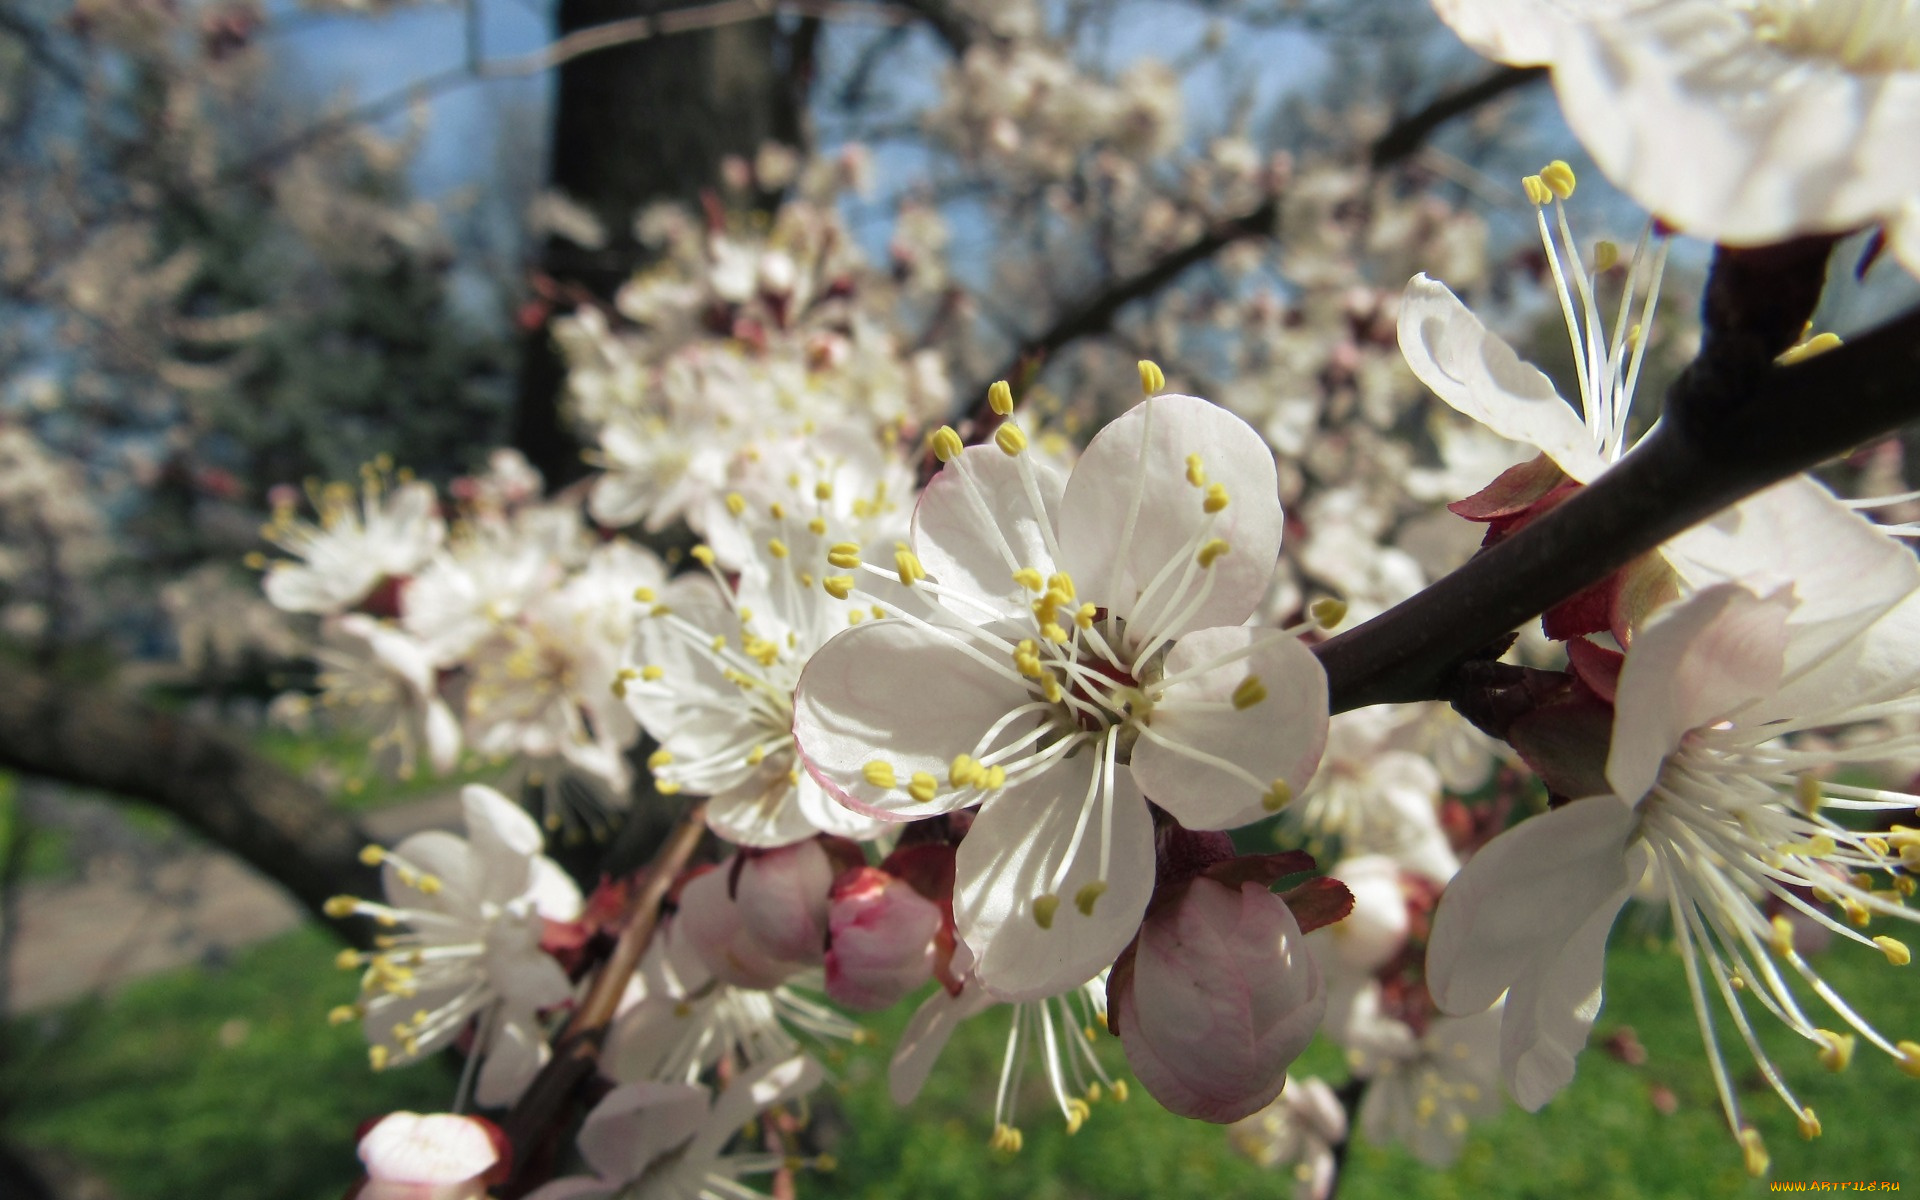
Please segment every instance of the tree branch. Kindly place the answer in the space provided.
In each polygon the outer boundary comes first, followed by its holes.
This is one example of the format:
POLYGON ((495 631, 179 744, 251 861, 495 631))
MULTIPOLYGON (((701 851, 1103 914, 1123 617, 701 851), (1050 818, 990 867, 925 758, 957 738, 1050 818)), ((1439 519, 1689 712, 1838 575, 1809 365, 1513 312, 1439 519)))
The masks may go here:
POLYGON ((1328 674, 1334 712, 1375 704, 1439 698, 1456 663, 1678 533, 1745 497, 1920 418, 1920 307, 1846 345, 1792 366, 1770 368, 1749 379, 1739 372, 1688 369, 1669 394, 1667 416, 1629 456, 1570 499, 1400 605, 1314 648, 1328 674))
POLYGON ((1403 160, 1418 150, 1440 126, 1510 92, 1547 78, 1547 68, 1537 67, 1499 67, 1471 84, 1442 94, 1417 111, 1400 119, 1370 145, 1369 162, 1376 170, 1403 160))
MULTIPOLYGON (((334 809, 317 789, 236 741, 184 719, 102 690, 69 684, 44 674, 15 668, 0 691, 0 766, 156 804, 281 885, 317 916, 329 896, 344 892, 379 894, 378 871, 361 863, 358 854, 369 838, 357 823, 334 809)), ((366 944, 371 932, 365 922, 324 922, 355 943, 366 944)))
POLYGON ((581 1087, 594 1077, 607 1032, 627 984, 636 971, 658 925, 662 904, 673 882, 686 867, 705 834, 704 801, 689 809, 660 847, 627 908, 619 938, 563 1032, 556 1040, 554 1055, 513 1108, 503 1127, 515 1149, 514 1180, 503 1193, 510 1200, 530 1190, 551 1167, 550 1136, 565 1127, 581 1087))

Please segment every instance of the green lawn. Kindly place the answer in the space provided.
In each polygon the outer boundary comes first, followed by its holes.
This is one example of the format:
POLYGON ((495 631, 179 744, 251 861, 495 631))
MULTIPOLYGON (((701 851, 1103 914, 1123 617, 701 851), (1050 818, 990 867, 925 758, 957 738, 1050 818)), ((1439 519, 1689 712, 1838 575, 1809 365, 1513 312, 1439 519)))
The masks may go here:
MULTIPOLYGON (((13 1104, 7 1135, 26 1145, 58 1149, 106 1176, 127 1200, 335 1200, 352 1177, 351 1133, 359 1120, 399 1107, 438 1109, 450 1099, 453 1080, 435 1065, 370 1076, 355 1029, 327 1027, 324 1014, 352 994, 351 979, 330 967, 333 945, 318 931, 305 930, 243 954, 222 971, 177 973, 137 984, 114 999, 12 1024, 0 1090, 13 1104)), ((1256 1197, 1290 1196, 1291 1180, 1248 1165, 1229 1152, 1218 1129, 1161 1113, 1137 1087, 1128 1104, 1102 1103, 1080 1134, 1069 1138, 1035 1084, 1020 1104, 1026 1149, 1010 1160, 985 1147, 1006 1020, 992 1013, 965 1026, 918 1106, 898 1112, 884 1090, 887 1052, 907 1010, 870 1022, 878 1042, 829 1054, 831 1069, 844 1084, 837 1105, 822 1105, 818 1133, 840 1162, 835 1172, 802 1179, 805 1197, 1256 1197)), ((1536 1117, 1515 1111, 1477 1128, 1459 1167, 1445 1175, 1427 1172, 1395 1149, 1360 1148, 1341 1193, 1344 1197, 1685 1197, 1767 1194, 1746 1179, 1718 1112, 1676 959, 1623 932, 1610 966, 1610 997, 1598 1034, 1632 1024, 1650 1057, 1637 1069, 1590 1050, 1573 1087, 1536 1117), (1650 1098, 1656 1086, 1671 1089, 1679 1107, 1663 1116, 1650 1098)), ((1743 1065, 1744 1101, 1773 1150, 1775 1179, 1876 1179, 1920 1183, 1920 1145, 1913 1111, 1920 1084, 1865 1047, 1848 1075, 1827 1076, 1796 1039, 1768 1037, 1782 1066, 1826 1124, 1822 1141, 1802 1144, 1791 1118, 1743 1065)), ((1832 982, 1896 1037, 1910 1035, 1910 977, 1877 954, 1843 946, 1821 963, 1832 982)), ((1316 1045, 1301 1070, 1337 1072, 1336 1052, 1316 1045)), ((1114 1066, 1122 1062, 1116 1043, 1102 1047, 1114 1066)))

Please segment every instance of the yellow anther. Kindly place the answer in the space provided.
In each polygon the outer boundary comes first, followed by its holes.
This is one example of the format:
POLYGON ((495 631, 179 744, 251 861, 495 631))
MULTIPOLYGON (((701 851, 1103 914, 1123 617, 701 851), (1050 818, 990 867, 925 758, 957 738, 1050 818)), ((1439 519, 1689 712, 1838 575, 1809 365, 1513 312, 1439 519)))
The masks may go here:
POLYGON ((356 1006, 348 1005, 340 1005, 331 1009, 328 1014, 328 1021, 330 1025, 337 1026, 350 1023, 359 1019, 362 1014, 356 1006))
POLYGON ((361 863, 368 866, 378 866, 386 860, 386 852, 384 848, 375 844, 370 844, 362 848, 358 856, 361 863))
POLYGON ((829 1154, 819 1154, 813 1159, 812 1164, 814 1170, 822 1172, 831 1172, 837 1170, 837 1158, 829 1154))
POLYGON ((1052 673, 1048 672, 1041 677, 1041 681, 1043 694, 1049 703, 1060 703, 1064 694, 1063 690, 1057 679, 1052 673))
POLYGON ((1852 897, 1840 897, 1840 903, 1843 911, 1850 924, 1863 928, 1871 922, 1872 913, 1868 908, 1852 897))
POLYGON ((1619 248, 1614 242, 1607 240, 1601 240, 1594 246, 1594 269, 1596 273, 1608 271, 1618 263, 1620 257, 1619 248))
POLYGON ((977 777, 985 772, 978 761, 963 753, 955 756, 950 765, 949 776, 949 785, 957 789, 970 786, 977 777))
POLYGON ((1873 942, 1883 953, 1889 962, 1895 966, 1905 966, 1911 962, 1911 952, 1906 945, 1893 937, 1883 935, 1872 938, 1873 942))
POLYGON ((750 751, 745 758, 746 765, 753 767, 757 766, 764 760, 766 753, 764 746, 756 745, 750 751))
MULTIPOLYGON (((1089 1083, 1085 1092, 1085 1097, 1090 1104, 1100 1102, 1105 1094, 1098 1080, 1089 1083)), ((1088 1041, 1095 1041, 1093 1027, 1089 1026, 1083 1031, 1088 1041)))
POLYGON ((1061 899, 1057 894, 1049 893, 1036 897, 1032 903, 1032 914, 1036 924, 1043 930, 1050 930, 1061 899))
MULTIPOLYGON (((902 544, 895 552, 894 559, 899 580, 903 585, 911 587, 914 582, 925 578, 926 574, 918 558, 902 544)), ((876 612, 876 616, 885 614, 876 612)))
POLYGON ((1328 630, 1335 628, 1346 618, 1349 608, 1347 602, 1338 598, 1324 597, 1312 602, 1309 607, 1309 614, 1314 623, 1323 629, 1328 630))
POLYGON ((640 677, 643 681, 650 682, 657 681, 663 678, 665 674, 664 668, 657 665, 648 665, 640 670, 640 677))
POLYGON ((1553 198, 1552 193, 1543 180, 1537 175, 1531 175, 1523 178, 1522 183, 1525 194, 1529 202, 1537 207, 1547 205, 1553 198))
POLYGON ((1071 576, 1065 572, 1057 572, 1048 576, 1046 580, 1048 591, 1060 593, 1062 603, 1071 602, 1077 595, 1071 576))
POLYGON ((331 918, 340 919, 352 915, 358 910, 360 902, 356 897, 345 895, 337 895, 328 898, 324 903, 323 908, 324 914, 331 918))
POLYGON ((1086 916, 1092 916, 1096 902, 1108 889, 1107 882, 1100 880, 1094 880, 1084 885, 1075 893, 1075 906, 1086 916))
POLYGON ((988 401, 992 411, 1002 417, 1010 416, 1014 409, 1014 402, 1009 383, 1004 380, 998 380, 991 385, 988 392, 988 401))
POLYGON ((1216 514, 1228 506, 1229 498, 1224 486, 1217 482, 1207 484, 1203 504, 1203 511, 1209 514, 1216 514))
POLYGON ((354 970, 361 966, 363 961, 359 952, 350 949, 346 949, 337 953, 334 959, 334 964, 337 969, 344 970, 354 970))
POLYGON ((1795 790, 1796 801, 1803 814, 1810 818, 1817 814, 1823 799, 1820 780, 1810 774, 1802 774, 1796 779, 1795 790))
POLYGON ((1115 1080, 1112 1084, 1112 1092, 1116 1101, 1123 1103, 1129 1099, 1129 1091, 1128 1086, 1124 1080, 1115 1080))
POLYGON ((921 803, 930 803, 937 793, 937 779, 932 774, 925 772, 917 772, 912 775, 907 790, 914 799, 921 803))
POLYGON ((1290 803, 1293 796, 1290 786, 1284 779, 1275 779, 1262 798, 1262 806, 1269 812, 1277 812, 1290 803))
POLYGON ((1819 833, 1809 839, 1807 853, 1811 856, 1817 858, 1831 857, 1836 851, 1836 844, 1831 835, 1824 833, 1819 833))
POLYGON ((1830 1072, 1837 1073, 1845 1071, 1853 1059, 1857 1038, 1851 1033, 1844 1034, 1820 1028, 1816 1034, 1821 1043, 1818 1059, 1822 1066, 1830 1072))
POLYGON ((657 793, 664 796, 671 796, 679 794, 683 790, 683 786, 680 782, 661 780, 656 780, 654 787, 657 793))
POLYGON ((891 764, 882 760, 873 760, 864 765, 862 773, 866 782, 873 786, 881 788, 894 788, 897 783, 895 772, 891 764))
POLYGON ((777 501, 769 504, 769 513, 772 518, 776 520, 784 520, 786 516, 786 510, 783 504, 777 501))
POLYGON ((1028 444, 1026 436, 1019 426, 1010 421, 999 426, 994 433, 995 444, 1005 454, 1011 457, 1017 456, 1024 452, 1028 444))
POLYGON ((1037 569, 1032 567, 1026 567, 1012 572, 1012 579, 1018 584, 1030 592, 1038 593, 1042 591, 1044 587, 1043 577, 1037 569))
POLYGON ((1076 626, 1084 630, 1091 628, 1098 610, 1097 606, 1090 602, 1081 605, 1074 613, 1074 621, 1076 626))
POLYGON ((1745 1168, 1751 1177, 1758 1178, 1765 1174, 1770 1164, 1770 1158, 1758 1130, 1747 1125, 1740 1130, 1738 1136, 1743 1154, 1745 1168))
POLYGON ((700 544, 693 547, 690 552, 691 556, 704 566, 713 567, 716 561, 714 552, 709 545, 700 544))
POLYGON ((369 1047, 369 1063, 372 1070, 376 1072, 384 1070, 388 1065, 390 1053, 386 1046, 377 1044, 369 1047))
POLYGON ((827 533, 828 527, 827 522, 822 518, 816 517, 809 520, 807 528, 814 536, 823 536, 827 533))
POLYGON ((767 544, 767 549, 776 559, 785 559, 789 555, 789 550, 785 542, 778 538, 771 538, 767 544))
POLYGON ((861 561, 861 547, 855 542, 838 542, 829 547, 827 558, 830 565, 843 570, 857 569, 861 561))
POLYGON ((929 438, 929 444, 937 460, 943 463, 951 461, 964 451, 964 443, 957 431, 950 426, 943 425, 932 433, 929 438))
POLYGON ((430 896, 439 894, 444 888, 443 882, 438 876, 430 874, 420 874, 414 882, 413 886, 424 895, 430 896))
POLYGON ((820 501, 826 501, 832 499, 834 492, 833 484, 828 481, 821 481, 815 485, 813 490, 815 498, 820 501))
POLYGON ((1186 479, 1193 486, 1197 488, 1206 486, 1207 476, 1204 468, 1202 456, 1198 452, 1187 455, 1186 460, 1186 479))
POLYGON ((646 761, 649 770, 657 770, 673 762, 675 758, 670 751, 664 748, 659 748, 649 755, 646 761))
POLYGON ((1257 676, 1247 675, 1234 690, 1231 697, 1233 707, 1237 710, 1245 710, 1258 704, 1266 698, 1268 693, 1257 676))
POLYGON ((854 577, 850 575, 835 575, 824 577, 821 581, 824 590, 836 599, 844 601, 848 599, 855 582, 854 577))
POLYGON ((1911 898, 1916 892, 1916 881, 1912 876, 1902 875, 1895 877, 1893 881, 1896 892, 1904 898, 1911 898))
POLYGON ((726 639, 724 635, 716 635, 710 640, 709 645, 710 649, 715 652, 722 651, 726 645, 726 639))
POLYGON ((1032 639, 1024 639, 1014 648, 1013 657, 1017 669, 1024 675, 1031 678, 1042 677, 1043 671, 1038 654, 1038 644, 1032 639))
POLYGON ((1780 365, 1792 365, 1834 349, 1843 344, 1842 340, 1836 333, 1824 332, 1805 340, 1791 347, 1776 357, 1776 363, 1780 365))
POLYGON ((977 786, 982 790, 995 790, 1004 786, 1006 779, 1006 772, 1004 768, 998 765, 985 768, 983 775, 976 780, 977 786))
POLYGON ((743 515, 746 509, 746 502, 743 496, 737 492, 729 492, 725 498, 725 502, 727 509, 732 516, 739 517, 743 515))
POLYGON ((1783 915, 1777 914, 1772 917, 1770 924, 1770 945, 1774 954, 1781 957, 1789 957, 1794 951, 1792 923, 1783 915))
POLYGON ((1550 189, 1554 196, 1563 201, 1572 197, 1576 186, 1576 176, 1570 165, 1563 160, 1556 159, 1543 168, 1539 175, 1542 182, 1550 189))
POLYGON ((1141 359, 1138 363, 1139 376, 1143 394, 1150 398, 1165 390, 1166 382, 1163 370, 1152 360, 1141 359))
POLYGON ((1010 1154, 1018 1154, 1022 1148, 1023 1139, 1020 1131, 1006 1124, 996 1124, 988 1145, 992 1150, 1010 1154))
POLYGON ((1229 552, 1230 546, 1224 539, 1214 538, 1202 545, 1197 554, 1198 564, 1203 568, 1210 568, 1214 561, 1223 555, 1229 552))
POLYGON ((878 603, 871 606, 869 611, 874 619, 883 619, 888 615, 886 609, 878 603))
POLYGON ((1822 1126, 1812 1107, 1805 1107, 1798 1114, 1798 1122, 1800 1135, 1804 1140, 1811 1141, 1819 1137, 1822 1132, 1822 1126))
POLYGON ((1889 856, 1892 852, 1891 845, 1885 838, 1876 835, 1864 837, 1863 842, 1865 846, 1879 856, 1889 856))
POLYGON ((1043 637, 1049 641, 1059 644, 1064 644, 1069 640, 1069 636, 1064 627, 1055 622, 1048 622, 1041 625, 1040 630, 1043 637))
POLYGON ((1896 1064, 1902 1072, 1916 1078, 1920 1078, 1920 1044, 1910 1040, 1903 1040, 1896 1043, 1897 1056, 1896 1064))
POLYGON ((1084 1100, 1076 1097, 1068 1100, 1065 1107, 1068 1136, 1076 1135, 1090 1115, 1090 1107, 1084 1100))

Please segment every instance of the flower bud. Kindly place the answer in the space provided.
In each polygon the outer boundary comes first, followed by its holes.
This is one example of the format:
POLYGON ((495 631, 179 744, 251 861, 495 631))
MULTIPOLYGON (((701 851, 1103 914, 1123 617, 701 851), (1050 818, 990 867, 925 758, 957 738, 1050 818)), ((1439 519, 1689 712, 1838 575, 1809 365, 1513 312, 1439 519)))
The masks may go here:
POLYGON ((481 1200, 490 1184, 502 1181, 510 1164, 506 1139, 497 1126, 482 1118, 443 1114, 424 1115, 397 1111, 371 1125, 359 1141, 358 1153, 368 1175, 355 1194, 355 1200, 481 1200))
POLYGON ((745 855, 734 881, 734 894, 746 930, 769 955, 789 961, 811 965, 819 963, 826 941, 828 900, 837 870, 817 840, 810 840, 777 849, 745 855))
POLYGON ((1179 1115, 1217 1122, 1240 1120, 1271 1102, 1284 1088, 1287 1068, 1308 1044, 1323 1016, 1327 1000, 1320 970, 1305 948, 1300 927, 1285 901, 1256 880, 1232 886, 1200 876, 1149 912, 1129 953, 1116 965, 1108 986, 1112 1022, 1137 1078, 1163 1106, 1179 1115))
POLYGON ((731 886, 737 860, 730 860, 693 878, 681 890, 675 923, 677 936, 683 937, 707 970, 720 982, 747 989, 766 990, 780 985, 797 972, 818 961, 817 956, 811 961, 787 959, 769 949, 768 944, 756 935, 746 919, 748 906, 738 901, 731 886))
POLYGON ((830 943, 825 958, 826 992, 833 1000, 855 1010, 874 1011, 890 1006, 931 978, 936 952, 934 941, 943 921, 940 909, 902 880, 876 868, 860 867, 846 873, 835 883, 828 919, 830 943))

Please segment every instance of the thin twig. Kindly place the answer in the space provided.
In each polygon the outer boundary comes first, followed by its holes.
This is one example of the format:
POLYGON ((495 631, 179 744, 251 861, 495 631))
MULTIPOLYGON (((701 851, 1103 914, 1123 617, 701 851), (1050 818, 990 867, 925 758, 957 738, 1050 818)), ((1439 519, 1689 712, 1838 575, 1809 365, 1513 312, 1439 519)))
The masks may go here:
POLYGON ((705 833, 704 801, 688 809, 659 849, 629 903, 618 939, 556 1043, 553 1056, 515 1105, 504 1126, 516 1151, 515 1178, 506 1196, 518 1196, 531 1186, 528 1168, 540 1169, 546 1159, 539 1150, 564 1124, 582 1085, 593 1078, 609 1026, 627 985, 638 966, 658 926, 662 904, 672 884, 687 865, 705 833))

